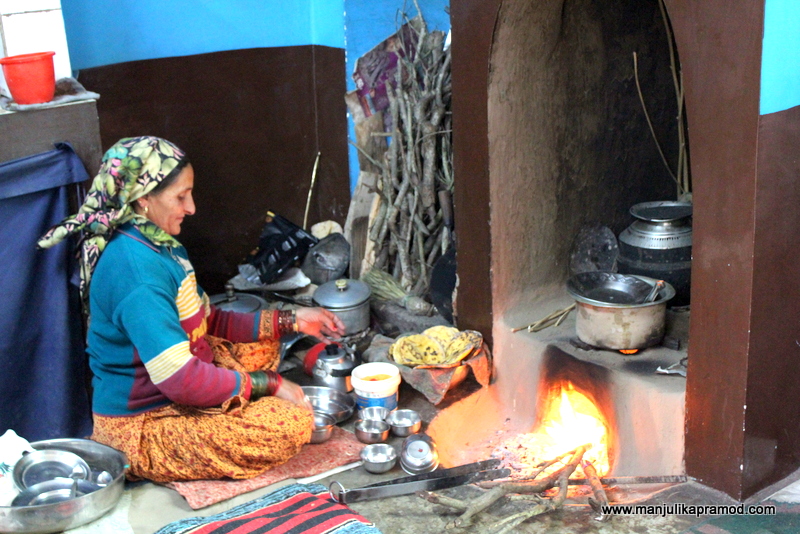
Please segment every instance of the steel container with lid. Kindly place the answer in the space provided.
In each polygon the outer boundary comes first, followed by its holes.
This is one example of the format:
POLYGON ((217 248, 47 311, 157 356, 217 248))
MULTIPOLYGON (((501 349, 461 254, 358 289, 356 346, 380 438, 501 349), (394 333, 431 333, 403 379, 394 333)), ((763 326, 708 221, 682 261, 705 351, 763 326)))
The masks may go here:
POLYGON ((211 296, 210 299, 211 304, 224 311, 232 311, 242 313, 253 313, 264 309, 268 306, 266 300, 258 296, 246 293, 235 292, 232 284, 225 284, 225 293, 211 296))
POLYGON ((369 302, 371 291, 368 285, 358 280, 350 279, 339 279, 327 282, 319 286, 314 292, 313 299, 315 303, 339 316, 346 328, 346 335, 352 335, 366 330, 370 325, 370 311, 369 302))
POLYGON ((666 281, 674 287, 676 294, 671 304, 675 306, 689 305, 692 250, 692 204, 686 202, 668 201, 638 203, 629 210, 635 221, 619 235, 618 271, 625 274, 640 275, 666 281))

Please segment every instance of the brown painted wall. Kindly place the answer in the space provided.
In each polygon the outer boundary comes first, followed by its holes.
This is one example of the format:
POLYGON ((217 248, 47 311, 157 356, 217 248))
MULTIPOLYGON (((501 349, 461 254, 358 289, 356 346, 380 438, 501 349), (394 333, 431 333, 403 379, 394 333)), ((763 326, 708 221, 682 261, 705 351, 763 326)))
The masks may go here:
POLYGON ((712 0, 667 1, 675 30, 685 78, 694 185, 692 311, 687 388, 686 472, 701 482, 739 498, 747 498, 742 482, 746 396, 749 382, 748 366, 753 357, 752 346, 756 333, 751 330, 751 310, 755 297, 753 293, 756 185, 761 45, 763 22, 763 4, 762 0, 712 0))
POLYGON ((488 95, 489 61, 494 26, 501 0, 466 0, 451 3, 450 12, 454 43, 452 53, 452 66, 453 92, 452 98, 454 163, 455 184, 454 189, 454 210, 457 245, 457 270, 459 278, 457 308, 459 328, 480 331, 488 343, 492 343, 492 304, 490 267, 491 257, 489 188, 488 117, 488 95))
POLYGON ((225 281, 238 273, 237 266, 257 243, 265 212, 271 209, 302 225, 316 154, 321 153, 307 226, 330 218, 343 224, 350 201, 347 147, 344 50, 320 45, 240 50, 131 62, 80 71, 80 81, 88 90, 99 92, 98 108, 104 150, 123 136, 155 135, 170 139, 187 151, 196 171, 195 197, 197 214, 187 220, 179 239, 186 245, 202 286, 210 293, 221 292, 225 281))
POLYGON ((797 406, 800 390, 800 286, 797 282, 800 260, 800 249, 796 246, 800 239, 800 184, 800 106, 784 111, 761 116, 759 121, 758 138, 755 237, 755 257, 753 275, 752 331, 750 357, 748 361, 746 432, 744 446, 744 492, 748 494, 783 478, 800 466, 800 411, 797 406))

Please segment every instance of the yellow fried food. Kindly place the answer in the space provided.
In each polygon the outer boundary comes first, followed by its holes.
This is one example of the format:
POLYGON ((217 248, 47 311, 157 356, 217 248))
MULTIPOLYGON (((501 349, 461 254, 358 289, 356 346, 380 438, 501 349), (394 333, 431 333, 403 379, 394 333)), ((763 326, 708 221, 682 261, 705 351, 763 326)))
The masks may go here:
POLYGON ((422 334, 416 334, 399 338, 390 348, 390 354, 393 360, 397 363, 410 366, 421 365, 430 362, 439 362, 445 358, 446 351, 438 341, 422 334))
POLYGON ((446 347, 446 356, 442 363, 451 365, 462 360, 482 345, 482 335, 476 331, 467 330, 459 333, 446 347))
POLYGON ((429 328, 422 332, 422 334, 438 341, 446 349, 448 346, 460 333, 458 329, 453 327, 442 325, 438 325, 429 328))
POLYGON ((426 330, 421 334, 408 335, 400 338, 394 342, 390 348, 390 357, 397 363, 413 367, 422 365, 429 366, 450 366, 456 364, 468 356, 482 345, 482 336, 479 332, 470 330, 460 331, 455 328, 446 326, 435 326, 426 330))

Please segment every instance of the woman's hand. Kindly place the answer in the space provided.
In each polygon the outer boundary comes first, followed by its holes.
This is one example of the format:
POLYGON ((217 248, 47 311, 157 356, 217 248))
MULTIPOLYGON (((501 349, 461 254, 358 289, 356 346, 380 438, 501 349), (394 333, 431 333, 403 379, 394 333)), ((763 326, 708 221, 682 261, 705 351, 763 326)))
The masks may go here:
POLYGON ((323 308, 317 307, 311 308, 305 307, 301 307, 296 310, 296 319, 299 331, 307 335, 313 336, 319 339, 326 344, 332 343, 329 338, 336 339, 340 339, 345 332, 345 327, 341 319, 333 313, 323 308))
POLYGON ((278 389, 274 394, 274 396, 291 402, 301 407, 306 408, 309 412, 313 412, 313 407, 300 386, 293 382, 284 379, 278 389))

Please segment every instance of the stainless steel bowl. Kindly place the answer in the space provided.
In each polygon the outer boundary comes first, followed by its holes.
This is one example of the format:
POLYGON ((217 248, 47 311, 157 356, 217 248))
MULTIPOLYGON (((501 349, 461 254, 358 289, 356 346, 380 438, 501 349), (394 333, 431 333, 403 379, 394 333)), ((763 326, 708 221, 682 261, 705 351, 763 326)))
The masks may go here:
POLYGON ((314 412, 321 412, 329 414, 333 416, 336 424, 343 422, 350 418, 356 410, 356 405, 355 398, 351 395, 330 387, 318 386, 303 386, 302 389, 312 405, 314 412))
POLYGON ((366 470, 371 473, 383 473, 388 471, 393 468, 397 460, 397 454, 395 450, 391 445, 383 443, 377 443, 365 446, 360 453, 360 457, 366 470))
POLYGON ((123 453, 112 448, 90 440, 66 438, 35 442, 30 445, 37 450, 52 449, 72 452, 80 456, 93 471, 110 473, 113 479, 108 485, 90 493, 61 502, 24 506, 0 507, 0 532, 27 534, 49 534, 77 527, 95 520, 114 508, 122 495, 127 467, 127 459, 123 453))
POLYGON ((439 464, 438 452, 435 444, 429 436, 425 434, 412 434, 403 441, 400 456, 400 464, 403 470, 410 474, 418 474, 430 472, 436 469, 439 464))
POLYGON ((315 427, 311 437, 311 444, 318 444, 327 441, 331 436, 333 427, 335 423, 335 419, 332 415, 321 412, 314 412, 314 421, 315 427))
POLYGON ((359 412, 359 418, 363 420, 376 420, 381 421, 385 420, 390 411, 386 408, 381 406, 372 406, 370 407, 362 408, 359 412))
POLYGON ((90 475, 90 468, 81 456, 66 450, 44 449, 26 453, 15 465, 13 471, 13 479, 17 487, 22 490, 32 486, 58 478, 88 479, 90 475))
POLYGON ((408 409, 401 409, 388 414, 385 420, 390 425, 391 431, 395 436, 404 437, 417 433, 421 429, 422 423, 419 413, 414 410, 408 409))
POLYGON ((362 443, 373 444, 385 441, 388 437, 390 429, 389 424, 384 421, 366 419, 368 420, 359 420, 355 423, 354 430, 355 435, 362 443))

